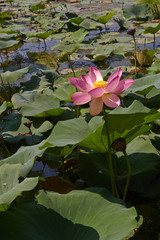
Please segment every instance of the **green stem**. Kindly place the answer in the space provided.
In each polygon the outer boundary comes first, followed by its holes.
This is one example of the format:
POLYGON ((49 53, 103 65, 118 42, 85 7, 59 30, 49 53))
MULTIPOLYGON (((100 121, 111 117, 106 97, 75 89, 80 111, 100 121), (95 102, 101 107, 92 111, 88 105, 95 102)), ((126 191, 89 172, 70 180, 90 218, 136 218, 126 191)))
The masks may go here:
POLYGON ((111 181, 112 193, 115 197, 115 195, 119 196, 116 185, 115 181, 115 177, 113 167, 112 158, 111 147, 111 143, 109 133, 107 119, 107 115, 105 111, 105 109, 103 106, 103 113, 105 122, 106 132, 108 143, 108 151, 107 155, 108 165, 110 173, 111 181))
POLYGON ((147 108, 147 99, 145 94, 144 97, 144 104, 147 108))
POLYGON ((2 78, 1 73, 0 75, 0 83, 2 86, 5 92, 6 98, 8 101, 9 99, 9 95, 8 97, 7 91, 2 78))
POLYGON ((9 61, 7 49, 5 53, 6 53, 6 62, 8 66, 9 61))
POLYGON ((137 68, 136 55, 136 40, 134 35, 133 34, 134 46, 134 51, 135 65, 135 74, 137 74, 137 68))
POLYGON ((75 74, 72 64, 70 59, 70 55, 69 54, 68 59, 69 65, 73 73, 73 76, 76 77, 75 74))
POLYGON ((77 105, 76 118, 79 118, 80 112, 80 107, 81 106, 77 105))
POLYGON ((11 85, 8 83, 9 94, 8 92, 9 96, 9 101, 11 101, 12 93, 11 85))
MULTIPOLYGON (((72 70, 74 78, 75 77, 76 77, 73 66, 72 65, 70 58, 70 55, 68 55, 68 61, 69 65, 72 70)), ((80 107, 81 106, 77 105, 76 114, 76 118, 78 118, 80 114, 80 107)), ((78 90, 79 89, 76 89, 76 93, 78 90)))
POLYGON ((11 155, 8 149, 4 143, 3 142, 3 147, 4 147, 8 154, 8 156, 12 156, 11 155))
POLYGON ((47 48, 47 47, 45 39, 44 38, 44 43, 45 49, 44 49, 46 52, 47 48))
POLYGON ((155 50, 155 40, 156 42, 155 37, 155 33, 154 35, 154 40, 153 47, 155 50))
POLYGON ((126 197, 129 185, 131 176, 131 168, 130 161, 126 152, 125 150, 124 152, 123 152, 125 157, 128 169, 128 173, 125 189, 124 188, 123 200, 127 199, 126 198, 126 197))
POLYGON ((36 142, 34 138, 32 133, 31 128, 29 128, 32 139, 32 140, 34 144, 35 146, 36 144, 36 142))
POLYGON ((3 64, 3 59, 1 53, 0 54, 1 61, 3 64))

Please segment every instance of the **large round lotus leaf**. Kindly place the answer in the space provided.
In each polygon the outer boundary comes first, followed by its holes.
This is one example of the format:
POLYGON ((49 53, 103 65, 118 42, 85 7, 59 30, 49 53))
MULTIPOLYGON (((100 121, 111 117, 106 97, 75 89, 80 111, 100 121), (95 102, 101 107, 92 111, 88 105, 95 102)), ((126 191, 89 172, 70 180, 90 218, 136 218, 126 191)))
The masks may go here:
POLYGON ((58 116, 62 114, 68 108, 62 107, 64 108, 60 107, 60 105, 59 100, 54 98, 54 97, 50 95, 37 94, 35 97, 34 102, 28 103, 23 106, 20 111, 23 116, 43 117, 54 116, 58 116))
POLYGON ((146 4, 135 4, 137 5, 133 5, 125 8, 123 12, 125 18, 130 18, 139 20, 144 19, 145 19, 148 14, 149 10, 148 12, 148 8, 146 4))
POLYGON ((0 50, 2 50, 10 48, 15 46, 19 44, 19 41, 15 40, 11 40, 5 41, 1 40, 0 43, 0 50))
POLYGON ((135 80, 134 84, 127 89, 126 90, 123 94, 123 96, 127 95, 129 93, 137 93, 143 95, 144 95, 148 94, 153 87, 157 87, 155 88, 160 89, 160 84, 159 77, 160 79, 160 74, 156 74, 152 75, 148 75, 144 77, 136 79, 135 80))
MULTIPOLYGON (((17 113, 11 113, 3 118, 3 132, 2 134, 5 140, 6 141, 11 143, 14 144, 24 139, 27 145, 31 145, 34 143, 32 137, 30 133, 29 135, 29 129, 23 124, 29 121, 29 119, 17 113)), ((33 125, 32 123, 31 129, 34 139, 34 140, 36 143, 40 142, 43 138, 43 134, 51 129, 54 126, 48 121, 44 121, 44 119, 41 119, 37 118, 38 119, 35 119, 33 125)))
MULTIPOLYGON (((106 133, 105 128, 103 130, 103 125, 104 125, 102 117, 96 116, 88 123, 82 118, 63 121, 59 121, 54 128, 46 141, 55 146, 64 146, 70 144, 78 144, 81 146, 89 148, 94 150, 98 152, 107 152, 108 146, 108 142, 106 133)), ((151 110, 143 106, 144 105, 137 101, 134 101, 130 107, 126 108, 119 107, 111 111, 108 115, 107 119, 109 127, 109 131, 111 140, 112 141, 120 137, 124 137, 127 139, 127 143, 131 141, 137 135, 138 131, 140 134, 146 131, 146 129, 139 129, 140 126, 145 123, 148 123, 157 119, 160 118, 160 113, 153 109, 151 110)))
POLYGON ((43 144, 43 140, 41 143, 36 145, 30 146, 24 146, 20 147, 16 153, 0 161, 0 167, 5 164, 9 164, 13 165, 20 164, 21 166, 19 170, 19 172, 18 179, 21 175, 21 177, 25 178, 31 170, 34 164, 37 157, 41 157, 42 156, 44 151, 45 151, 45 148, 42 149, 44 150, 40 150, 39 147, 43 144))
POLYGON ((27 67, 25 68, 11 72, 12 71, 8 71, 6 72, 1 74, 2 79, 4 84, 14 84, 18 79, 22 78, 22 76, 26 73, 28 73, 30 69, 28 68, 30 67, 27 67))
POLYGON ((8 106, 6 105, 8 105, 6 101, 4 101, 2 105, 0 107, 0 115, 4 112, 6 111, 8 106))
POLYGON ((134 234, 134 229, 140 226, 141 220, 139 222, 138 219, 137 213, 134 207, 128 208, 122 204, 124 203, 116 199, 105 189, 92 188, 87 191, 81 190, 73 191, 68 194, 60 194, 52 192, 48 192, 40 191, 37 197, 39 205, 32 202, 24 203, 21 205, 12 209, 0 216, 1 233, 1 237, 6 240, 34 240, 32 239, 41 240, 83 240, 123 240, 127 239, 134 234))
POLYGON ((25 180, 19 183, 18 179, 19 177, 19 173, 21 165, 19 164, 3 164, 0 168, 0 211, 4 211, 15 198, 23 191, 27 191, 31 190, 37 185, 38 181, 38 177, 32 178, 25 178, 25 180))

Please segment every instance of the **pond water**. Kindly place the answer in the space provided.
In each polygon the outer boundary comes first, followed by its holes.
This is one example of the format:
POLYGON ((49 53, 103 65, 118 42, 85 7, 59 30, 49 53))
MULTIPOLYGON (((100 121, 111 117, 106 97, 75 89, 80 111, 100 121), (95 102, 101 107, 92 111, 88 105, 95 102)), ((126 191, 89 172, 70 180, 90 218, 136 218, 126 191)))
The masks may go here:
MULTIPOLYGON (((5 67, 4 70, 11 70, 25 67, 30 65, 31 70, 31 74, 37 67, 41 68, 46 66, 39 66, 35 65, 34 61, 29 58, 27 53, 29 52, 33 53, 34 52, 39 52, 44 51, 44 43, 42 40, 30 39, 24 41, 22 46, 18 48, 16 52, 9 52, 8 55, 10 61, 13 61, 13 66, 12 63, 9 67, 5 67)), ((124 8, 128 6, 132 5, 132 1, 94 1, 93 4, 91 0, 87 5, 86 1, 78 3, 76 6, 77 11, 75 12, 79 15, 90 13, 104 12, 104 13, 108 12, 112 10, 120 9, 120 13, 122 13, 124 8)), ((117 33, 119 36, 128 37, 127 31, 122 31, 119 33, 119 25, 115 22, 113 17, 107 25, 107 30, 102 24, 101 30, 97 29, 89 32, 89 35, 85 39, 86 42, 102 34, 107 33, 117 33)), ((129 60, 123 59, 116 59, 116 57, 113 59, 107 59, 103 64, 103 68, 107 68, 109 65, 112 69, 117 66, 130 66, 132 65, 129 60)), ((28 31, 37 31, 32 26, 29 21, 30 18, 25 15, 21 21, 21 18, 15 21, 15 25, 23 26, 24 29, 22 30, 24 33, 28 31)), ((80 68, 83 66, 88 66, 92 65, 95 66, 94 62, 87 60, 83 59, 83 54, 80 54, 80 59, 73 62, 73 68, 80 68)), ((144 39, 141 43, 137 41, 137 49, 153 49, 153 42, 148 42, 145 44, 145 36, 137 36, 137 40, 144 39)), ((18 12, 19 8, 21 8, 21 2, 17 1, 20 4, 8 7, 9 5, 1 4, 3 11, 10 9, 14 13, 18 12)), ((47 50, 48 53, 51 53, 50 47, 56 45, 58 40, 50 39, 46 40, 47 50)), ((156 48, 160 47, 160 36, 156 36, 156 48)), ((63 73, 63 69, 68 68, 68 64, 63 64, 58 71, 63 73)), ((6 57, 5 53, 1 53, 0 63, 5 61, 5 57, 6 57)), ((50 9, 54 6, 55 2, 51 2, 50 9)), ((57 4, 62 4, 62 7, 66 2, 60 2, 57 4)), ((133 44, 133 41, 130 41, 130 44, 133 44)), ((3 70, 1 67, 0 69, 1 73, 3 70)), ((29 73, 26 78, 29 79, 29 73)))

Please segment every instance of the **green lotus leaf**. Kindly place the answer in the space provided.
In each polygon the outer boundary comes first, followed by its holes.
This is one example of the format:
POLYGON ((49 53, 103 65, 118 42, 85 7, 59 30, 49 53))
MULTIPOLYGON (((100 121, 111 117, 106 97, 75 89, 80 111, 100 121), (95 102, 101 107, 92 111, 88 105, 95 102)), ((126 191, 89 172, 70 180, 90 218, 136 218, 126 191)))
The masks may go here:
POLYGON ((117 22, 120 28, 120 30, 122 30, 129 29, 131 25, 132 24, 128 21, 126 21, 126 19, 120 15, 119 17, 114 18, 114 22, 115 20, 116 24, 117 22))
POLYGON ((29 72, 30 68, 28 67, 14 71, 13 72, 9 71, 2 73, 1 74, 2 79, 4 84, 13 84, 24 75, 24 74, 29 72))
POLYGON ((17 34, 17 31, 13 29, 13 25, 12 27, 8 27, 0 29, 0 33, 13 34, 17 34))
POLYGON ((49 48, 52 50, 58 50, 62 52, 66 52, 70 55, 78 50, 79 46, 78 46, 74 44, 67 44, 69 45, 62 43, 60 44, 58 44, 52 47, 49 48))
POLYGON ((7 110, 8 106, 7 102, 5 100, 2 105, 0 107, 0 114, 1 114, 7 110))
MULTIPOLYGON (((54 146, 64 146, 70 144, 77 144, 84 147, 90 148, 98 152, 108 152, 108 142, 102 117, 97 116, 97 117, 92 118, 88 125, 83 118, 62 121, 58 122, 52 131, 51 134, 46 141, 50 143, 54 146)), ((139 128, 142 124, 151 122, 156 120, 160 118, 160 113, 154 109, 150 110, 137 101, 135 101, 130 107, 126 108, 119 107, 108 114, 108 118, 109 130, 111 141, 113 141, 119 137, 125 137, 129 143, 133 138, 137 136, 137 133, 141 133, 145 132, 150 129, 145 127, 143 129, 139 128)))
POLYGON ((80 177, 86 182, 91 185, 97 187, 97 186, 102 187, 106 187, 104 188, 110 189, 111 185, 110 184, 110 175, 108 167, 107 155, 103 153, 91 152, 85 152, 81 150, 79 157, 78 172, 80 177))
MULTIPOLYGON (((138 193, 138 194, 147 196, 147 197, 153 197, 148 192, 148 196, 146 190, 147 191, 148 186, 152 185, 153 180, 157 184, 156 180, 160 173, 160 157, 156 149, 151 143, 148 137, 144 135, 141 135, 130 142, 127 146, 127 151, 128 157, 130 161, 131 167, 131 178, 129 187, 129 191, 138 193)), ((108 166, 107 155, 105 154, 94 152, 87 152, 81 151, 79 158, 79 174, 82 179, 93 186, 106 187, 109 189, 111 188, 110 181, 110 176, 108 166)), ((120 186, 124 188, 125 186, 128 171, 126 161, 123 154, 117 153, 117 157, 114 155, 112 155, 115 163, 116 161, 116 167, 115 172, 117 172, 117 180, 120 186)), ((155 137, 153 140, 154 145, 159 144, 159 138, 155 137)), ((158 187, 156 192, 154 189, 154 196, 158 196, 159 194, 160 187, 158 187)))
POLYGON ((16 165, 20 165, 18 178, 21 177, 25 178, 31 170, 34 164, 37 157, 41 157, 45 150, 46 149, 40 150, 39 151, 39 147, 43 144, 43 140, 41 143, 36 145, 30 146, 25 146, 20 147, 16 153, 9 157, 2 160, 0 160, 0 166, 10 164, 16 165))
POLYGON ((69 35, 68 37, 68 33, 66 39, 62 40, 64 41, 65 40, 66 42, 75 43, 79 43, 83 42, 86 35, 88 35, 88 31, 84 30, 86 29, 81 28, 80 29, 74 32, 69 34, 69 35))
POLYGON ((95 54, 93 57, 94 60, 97 61, 101 61, 105 59, 106 58, 108 57, 104 54, 95 54))
POLYGON ((101 45, 96 47, 92 52, 92 54, 104 54, 109 56, 112 52, 114 49, 115 51, 115 45, 114 44, 110 44, 106 46, 101 45))
POLYGON ((64 111, 68 109, 69 108, 64 107, 60 107, 60 105, 59 100, 55 98, 51 95, 37 94, 35 97, 33 102, 27 103, 21 108, 20 113, 24 116, 41 117, 53 116, 57 116, 61 115, 64 111))
POLYGON ((70 144, 75 144, 79 143, 83 139, 91 132, 86 122, 83 118, 78 118, 80 119, 74 119, 63 121, 59 121, 54 128, 51 134, 47 140, 47 141, 55 146, 60 146, 58 147, 64 146, 70 144))
POLYGON ((134 207, 127 208, 122 201, 115 199, 107 190, 100 188, 90 188, 85 191, 81 190, 77 191, 73 191, 67 194, 61 194, 50 192, 46 192, 40 191, 36 198, 37 198, 39 204, 32 202, 26 202, 16 207, 14 207, 2 215, 0 217, 0 223, 2 228, 1 232, 1 236, 5 236, 6 240, 10 239, 12 235, 12 240, 29 240, 37 238, 40 240, 45 239, 51 240, 51 239, 60 240, 64 239, 68 240, 72 239, 81 240, 90 240, 88 239, 96 240, 100 239, 105 240, 105 239, 116 240, 124 240, 134 235, 134 229, 139 227, 142 223, 142 219, 138 216, 134 207), (22 221, 23 223, 21 229, 18 228, 22 221), (30 218, 27 217, 28 211, 30 214, 30 218), (34 220, 34 226, 32 223, 34 220))
POLYGON ((26 92, 25 91, 31 91, 35 89, 38 91, 39 90, 43 90, 47 88, 48 87, 52 87, 54 83, 58 78, 58 76, 55 70, 41 70, 41 77, 40 74, 32 74, 32 75, 29 81, 20 83, 23 91, 24 91, 22 94, 18 93, 16 93, 22 96, 25 95, 26 92))
POLYGON ((86 19, 80 24, 80 28, 81 27, 87 30, 91 30, 96 28, 96 27, 100 25, 96 22, 92 22, 94 21, 90 22, 86 19))
POLYGON ((149 75, 141 78, 135 79, 135 80, 134 84, 127 89, 125 91, 122 95, 123 96, 127 95, 129 92, 132 93, 137 93, 143 95, 144 95, 148 94, 150 90, 154 87, 156 87, 158 90, 160 87, 160 83, 159 78, 160 80, 160 74, 157 74, 153 75, 149 75))
POLYGON ((0 211, 5 211, 9 206, 14 199, 23 191, 27 191, 31 190, 37 185, 38 181, 38 177, 32 178, 27 178, 23 181, 20 184, 18 180, 19 176, 19 172, 21 165, 19 164, 11 164, 13 165, 7 164, 2 164, 4 165, 0 166, 0 186, 1 184, 0 193, 0 211))
POLYGON ((32 37, 43 39, 43 40, 47 39, 50 35, 54 33, 54 31, 47 31, 43 32, 33 33, 32 36, 30 32, 30 36, 29 34, 28 38, 34 38, 32 37))
POLYGON ((29 9, 34 12, 35 11, 42 10, 40 9, 45 9, 46 8, 44 3, 43 2, 39 2, 39 3, 32 5, 31 5, 29 9))
POLYGON ((106 15, 102 16, 99 17, 98 20, 99 23, 106 24, 112 17, 113 16, 118 12, 115 11, 113 12, 111 12, 106 15))
POLYGON ((8 40, 12 38, 16 38, 20 35, 16 33, 11 34, 3 33, 0 34, 0 39, 3 40, 8 40))
MULTIPOLYGON (((159 151, 160 151, 160 138, 159 134, 157 134, 153 132, 150 134, 149 133, 149 137, 154 147, 159 151)), ((156 122, 156 124, 160 125, 160 120, 154 121, 156 122)))
POLYGON ((0 12, 0 19, 10 19, 11 18, 11 14, 9 12, 5 11, 4 12, 0 12))
POLYGON ((159 64, 160 66, 160 59, 156 59, 156 61, 150 66, 152 67, 148 67, 147 70, 148 74, 151 74, 149 75, 160 73, 159 64))
POLYGON ((61 101, 71 101, 70 96, 71 98, 72 93, 76 92, 75 91, 75 87, 73 85, 69 85, 69 86, 65 88, 66 87, 63 87, 59 88, 54 91, 54 96, 60 100, 61 101))
POLYGON ((148 6, 145 4, 138 4, 134 5, 134 4, 130 6, 125 8, 123 12, 123 14, 125 18, 129 18, 141 20, 145 19, 149 12, 148 10, 148 6))
POLYGON ((78 25, 82 23, 84 20, 82 17, 74 17, 76 18, 72 18, 71 17, 70 22, 74 23, 78 25))
POLYGON ((12 47, 17 46, 19 43, 19 41, 15 40, 11 40, 3 41, 5 40, 0 40, 0 50, 5 50, 12 47))
POLYGON ((158 32, 160 29, 160 23, 155 27, 150 26, 145 29, 144 33, 150 33, 154 34, 158 32))
MULTIPOLYGON (((136 192, 142 195, 146 195, 146 193, 148 186, 152 185, 153 187, 152 182, 153 184, 154 180, 156 185, 156 180, 160 173, 160 157, 157 151, 157 150, 151 143, 148 136, 143 135, 136 138, 130 143, 128 144, 127 148, 127 152, 131 165, 132 172, 131 175, 131 180, 129 188, 131 192, 136 192)), ((117 160, 117 169, 119 169, 119 173, 127 173, 127 168, 124 157, 119 157, 117 160)), ((124 179, 124 178, 123 174, 118 177, 121 185, 124 179)), ((157 195, 159 195, 159 191, 160 189, 158 187, 156 194, 157 195)), ((151 195, 147 195, 147 197, 151 197, 151 195)))
POLYGON ((31 145, 34 143, 33 140, 34 137, 34 140, 36 143, 41 141, 44 138, 44 134, 52 128, 54 126, 48 121, 43 121, 45 120, 40 118, 34 119, 33 125, 32 123, 31 128, 31 129, 33 136, 33 138, 30 132, 30 130, 23 124, 30 121, 30 119, 24 117, 19 114, 12 113, 7 116, 6 115, 3 119, 3 130, 2 134, 4 138, 4 140, 13 144, 15 144, 20 141, 24 139, 27 145, 31 145))

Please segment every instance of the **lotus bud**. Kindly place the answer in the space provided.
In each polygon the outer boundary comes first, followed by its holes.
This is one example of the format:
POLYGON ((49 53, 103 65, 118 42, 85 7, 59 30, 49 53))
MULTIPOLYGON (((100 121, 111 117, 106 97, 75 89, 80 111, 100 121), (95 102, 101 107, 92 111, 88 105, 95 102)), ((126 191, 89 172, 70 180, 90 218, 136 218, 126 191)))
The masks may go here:
POLYGON ((125 152, 126 148, 126 140, 123 138, 119 138, 114 141, 113 142, 111 146, 114 150, 122 152, 125 152))
POLYGON ((33 122, 34 121, 28 121, 30 122, 25 122, 24 125, 28 128, 30 129, 33 122))
POLYGON ((130 29, 127 33, 129 35, 134 36, 136 31, 135 27, 134 29, 130 29))

